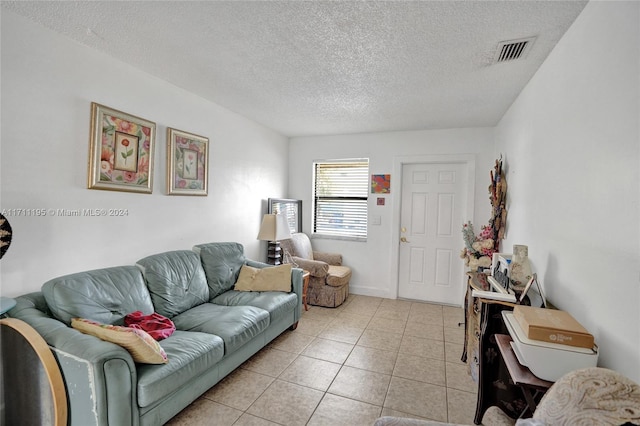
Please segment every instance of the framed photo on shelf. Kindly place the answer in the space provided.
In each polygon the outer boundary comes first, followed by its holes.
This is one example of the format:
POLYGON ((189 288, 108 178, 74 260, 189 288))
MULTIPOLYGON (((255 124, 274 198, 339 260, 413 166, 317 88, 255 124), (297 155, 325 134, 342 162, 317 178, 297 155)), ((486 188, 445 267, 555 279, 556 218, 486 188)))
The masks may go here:
POLYGON ((209 142, 208 138, 172 128, 167 128, 167 193, 170 195, 185 195, 206 196, 208 193, 208 162, 209 142))
POLYGON ((155 133, 156 123, 95 103, 91 103, 91 124, 89 156, 88 189, 96 189, 148 193, 152 193, 153 163, 155 133))
POLYGON ((522 304, 528 294, 530 289, 532 288, 534 283, 536 285, 537 293, 533 291, 529 297, 531 306, 538 307, 538 302, 540 305, 540 307, 547 308, 547 302, 542 289, 537 279, 537 273, 533 273, 529 280, 525 286, 518 300, 518 304, 522 304))

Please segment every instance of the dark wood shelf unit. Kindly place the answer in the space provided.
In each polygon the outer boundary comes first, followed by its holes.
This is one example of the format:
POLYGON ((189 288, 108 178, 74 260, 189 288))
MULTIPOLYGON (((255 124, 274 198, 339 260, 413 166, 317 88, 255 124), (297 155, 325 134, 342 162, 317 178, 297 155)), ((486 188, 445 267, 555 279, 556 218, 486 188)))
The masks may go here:
POLYGON ((528 405, 519 387, 512 382, 507 368, 502 358, 495 338, 495 334, 509 334, 500 312, 504 310, 513 310, 515 303, 506 302, 476 297, 471 296, 473 290, 491 290, 485 274, 469 272, 467 290, 465 301, 465 340, 461 360, 466 363, 473 379, 478 385, 478 395, 474 423, 479 425, 486 410, 491 406, 497 406, 514 419, 518 418, 528 405))

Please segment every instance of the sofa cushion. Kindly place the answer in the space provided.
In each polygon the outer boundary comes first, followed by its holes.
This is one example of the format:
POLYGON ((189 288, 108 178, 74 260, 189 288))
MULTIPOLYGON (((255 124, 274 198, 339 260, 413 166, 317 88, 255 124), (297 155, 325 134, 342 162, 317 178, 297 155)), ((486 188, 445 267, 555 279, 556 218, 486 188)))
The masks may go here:
POLYGON ((275 322, 284 316, 295 310, 298 303, 298 297, 295 293, 273 292, 248 292, 231 290, 220 295, 211 301, 212 303, 227 306, 254 306, 265 310, 269 312, 271 323, 275 322))
POLYGON ((206 333, 187 332, 178 330, 162 341, 162 345, 169 358, 169 363, 162 365, 139 365, 137 369, 138 381, 137 385, 138 403, 140 407, 150 406, 183 386, 188 386, 190 382, 208 370, 223 358, 224 344, 220 337, 206 333))
POLYGON ((239 291, 274 291, 291 292, 291 276, 292 264, 283 264, 283 265, 260 268, 255 268, 244 264, 241 268, 237 282, 235 283, 234 290, 239 291))
POLYGON ((156 312, 166 317, 171 318, 191 308, 207 301, 209 293, 204 272, 202 268, 199 256, 195 252, 188 250, 181 250, 162 253, 150 256, 140 260, 135 264, 141 269, 148 286, 156 312))
POLYGON ((72 324, 70 319, 79 317, 106 324, 124 325, 124 316, 135 311, 141 311, 146 314, 152 313, 154 309, 150 295, 140 270, 134 266, 120 266, 77 273, 60 277, 50 280, 43 285, 42 292, 49 308, 54 317, 68 325, 72 324))
POLYGON ((330 265, 328 271, 326 279, 326 284, 335 287, 339 287, 348 284, 350 280, 352 273, 349 267, 342 266, 338 266, 330 265))
POLYGON ((224 306, 211 303, 206 303, 195 307, 173 318, 174 323, 178 330, 204 332, 219 336, 223 339, 225 346, 225 355, 232 353, 266 329, 270 322, 269 313, 265 310, 250 306, 224 306))
POLYGON ((143 330, 132 328, 98 323, 90 320, 79 318, 73 318, 71 324, 71 326, 79 331, 99 338, 102 340, 117 344, 125 348, 131 355, 134 361, 138 363, 153 364, 163 364, 168 361, 166 353, 156 340, 143 330))
POLYGON ((201 260, 206 276, 207 282, 209 289, 209 301, 228 290, 232 289, 239 275, 240 270, 246 261, 243 247, 240 243, 226 242, 214 243, 202 244, 194 246, 193 250, 200 255, 201 260))

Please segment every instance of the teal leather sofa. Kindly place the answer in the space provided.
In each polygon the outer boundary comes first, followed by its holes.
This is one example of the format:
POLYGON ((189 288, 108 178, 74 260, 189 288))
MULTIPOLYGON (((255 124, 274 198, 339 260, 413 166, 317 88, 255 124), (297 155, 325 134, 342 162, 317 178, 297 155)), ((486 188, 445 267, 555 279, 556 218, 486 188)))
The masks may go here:
POLYGON ((196 246, 192 249, 156 254, 140 260, 135 265, 115 267, 83 272, 52 279, 44 284, 41 291, 18 297, 16 306, 9 312, 10 316, 25 321, 39 332, 51 348, 61 368, 69 402, 69 424, 80 426, 103 425, 162 425, 288 328, 295 329, 301 314, 302 270, 294 267, 291 273, 292 292, 241 292, 232 290, 243 264, 262 269, 268 265, 245 258, 242 245, 235 243, 210 243, 196 246), (127 350, 120 346, 80 332, 70 327, 71 318, 80 317, 107 324, 123 325, 125 315, 138 310, 146 314, 156 312, 172 319, 176 327, 174 334, 159 342, 169 358, 169 363, 157 365, 135 363, 127 350))

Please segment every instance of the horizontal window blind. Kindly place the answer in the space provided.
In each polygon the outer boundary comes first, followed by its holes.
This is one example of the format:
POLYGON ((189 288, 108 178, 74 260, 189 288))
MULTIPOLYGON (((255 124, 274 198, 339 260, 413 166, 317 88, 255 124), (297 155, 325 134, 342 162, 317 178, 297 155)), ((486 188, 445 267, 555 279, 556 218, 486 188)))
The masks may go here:
POLYGON ((367 234, 367 200, 369 189, 369 183, 368 160, 355 160, 353 161, 328 161, 315 163, 314 212, 314 233, 325 235, 349 237, 366 238, 367 234))

